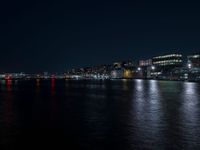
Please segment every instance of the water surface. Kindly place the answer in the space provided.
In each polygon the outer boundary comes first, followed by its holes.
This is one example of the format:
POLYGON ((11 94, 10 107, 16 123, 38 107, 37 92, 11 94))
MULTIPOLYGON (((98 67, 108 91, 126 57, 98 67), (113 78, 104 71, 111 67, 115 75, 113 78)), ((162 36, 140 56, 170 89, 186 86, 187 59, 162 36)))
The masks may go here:
POLYGON ((101 81, 83 81, 53 80, 38 80, 20 81, 0 80, 0 146, 6 148, 46 148, 93 150, 122 150, 145 149, 200 149, 200 83, 168 81, 142 80, 123 80, 101 81))

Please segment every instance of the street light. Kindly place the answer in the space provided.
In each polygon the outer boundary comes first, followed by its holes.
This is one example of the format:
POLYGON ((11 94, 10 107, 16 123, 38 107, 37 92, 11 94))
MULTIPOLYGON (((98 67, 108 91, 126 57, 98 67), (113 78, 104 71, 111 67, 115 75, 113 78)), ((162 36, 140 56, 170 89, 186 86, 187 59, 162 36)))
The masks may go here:
POLYGON ((189 70, 190 68, 191 70, 192 65, 190 62, 188 65, 189 70))
POLYGON ((141 71, 141 68, 139 66, 137 70, 140 71, 141 71))
POLYGON ((151 66, 151 69, 154 70, 155 70, 155 66, 151 66))

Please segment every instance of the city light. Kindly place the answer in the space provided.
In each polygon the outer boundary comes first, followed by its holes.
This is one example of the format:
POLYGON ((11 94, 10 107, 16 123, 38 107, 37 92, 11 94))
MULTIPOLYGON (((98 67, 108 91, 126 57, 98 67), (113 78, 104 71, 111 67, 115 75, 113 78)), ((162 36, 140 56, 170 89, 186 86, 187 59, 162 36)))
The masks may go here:
POLYGON ((155 70, 155 66, 151 66, 151 69, 154 70, 155 70))
POLYGON ((192 68, 192 64, 190 62, 188 65, 189 70, 190 69, 192 68))
POLYGON ((140 71, 142 70, 139 66, 137 70, 140 71))
POLYGON ((120 61, 116 63, 99 65, 92 66, 84 68, 70 69, 63 73, 54 73, 52 74, 47 72, 31 74, 25 74, 24 72, 14 73, 4 73, 0 74, 0 79, 5 80, 14 80, 23 79, 27 80, 34 79, 46 79, 44 80, 53 79, 73 79, 77 80, 84 79, 93 79, 97 80, 112 79, 150 79, 152 78, 168 80, 181 80, 196 81, 200 81, 200 59, 199 54, 189 55, 187 56, 187 60, 185 64, 181 54, 171 54, 167 55, 150 58, 145 60, 139 60, 138 63, 134 63, 134 61, 120 61))
POLYGON ((125 70, 124 73, 124 77, 127 78, 131 78, 131 71, 129 70, 125 70))

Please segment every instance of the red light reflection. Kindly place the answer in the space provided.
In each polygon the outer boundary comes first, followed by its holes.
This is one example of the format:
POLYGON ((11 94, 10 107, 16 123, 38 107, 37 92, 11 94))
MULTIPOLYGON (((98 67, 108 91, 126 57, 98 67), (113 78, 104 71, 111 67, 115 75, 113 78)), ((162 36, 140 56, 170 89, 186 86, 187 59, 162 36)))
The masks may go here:
POLYGON ((4 116, 5 124, 8 128, 9 127, 11 126, 13 121, 14 115, 12 107, 12 94, 11 90, 12 80, 9 79, 11 78, 7 78, 5 81, 5 85, 6 89, 8 92, 4 98, 5 101, 4 106, 4 116))
POLYGON ((12 81, 9 79, 4 80, 7 82, 5 82, 6 84, 6 89, 7 91, 11 91, 11 87, 12 81))
POLYGON ((55 93, 55 78, 51 78, 51 95, 54 95, 55 93))

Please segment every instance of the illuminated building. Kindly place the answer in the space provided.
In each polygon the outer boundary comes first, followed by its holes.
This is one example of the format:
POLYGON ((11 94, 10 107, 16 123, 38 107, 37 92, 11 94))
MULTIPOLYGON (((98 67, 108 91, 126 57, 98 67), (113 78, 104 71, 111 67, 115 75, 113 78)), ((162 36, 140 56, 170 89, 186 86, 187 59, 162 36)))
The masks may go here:
POLYGON ((10 78, 15 79, 21 79, 26 77, 27 76, 23 73, 3 73, 5 74, 0 74, 0 79, 6 79, 10 78))
POLYGON ((127 69, 124 69, 123 76, 125 78, 132 78, 132 74, 131 70, 127 69))
POLYGON ((137 67, 137 71, 135 72, 137 72, 136 76, 138 77, 136 78, 146 78, 151 75, 148 75, 149 71, 148 73, 148 67, 151 66, 152 66, 152 59, 147 59, 145 60, 139 60, 138 64, 139 62, 138 66, 140 67, 137 67))
POLYGON ((4 79, 6 75, 4 74, 0 74, 0 79, 4 79))
POLYGON ((149 68, 149 74, 151 78, 153 78, 166 79, 170 77, 173 69, 176 68, 182 67, 183 60, 182 59, 182 54, 173 53, 173 54, 164 55, 158 56, 152 58, 152 65, 156 68, 153 68, 155 69, 149 68))
POLYGON ((111 78, 117 79, 118 78, 123 78, 123 70, 121 69, 114 69, 116 70, 112 70, 111 73, 111 78))
POLYGON ((200 81, 200 68, 196 67, 190 67, 192 68, 185 67, 181 67, 183 68, 176 68, 172 70, 171 77, 172 80, 183 80, 196 81, 200 81))
POLYGON ((130 68, 134 66, 134 63, 131 61, 120 61, 122 62, 117 62, 113 63, 113 67, 116 69, 121 68, 130 68))
POLYGON ((123 67, 126 68, 131 68, 135 66, 133 61, 123 61, 122 64, 123 67))
POLYGON ((176 67, 180 67, 182 64, 182 55, 180 54, 168 54, 170 55, 166 55, 153 57, 152 62, 153 65, 159 66, 163 66, 168 67, 166 66, 176 67))
POLYGON ((139 61, 139 65, 140 67, 151 66, 152 64, 152 59, 149 59, 145 60, 141 60, 139 61))
POLYGON ((187 56, 188 61, 188 65, 191 67, 200 67, 200 54, 194 54, 196 55, 191 55, 187 56))

